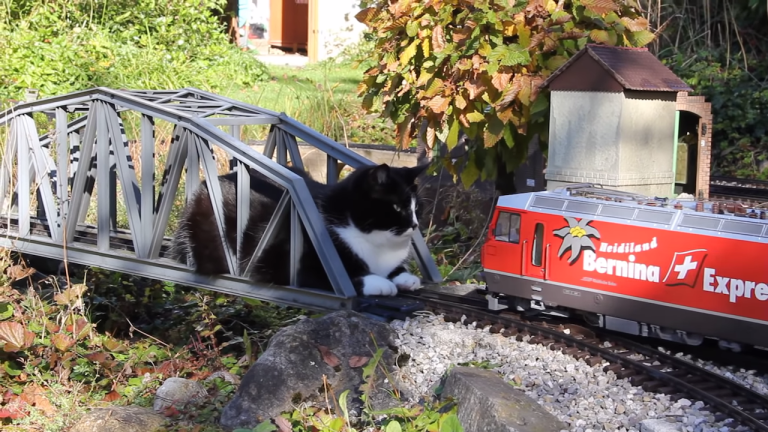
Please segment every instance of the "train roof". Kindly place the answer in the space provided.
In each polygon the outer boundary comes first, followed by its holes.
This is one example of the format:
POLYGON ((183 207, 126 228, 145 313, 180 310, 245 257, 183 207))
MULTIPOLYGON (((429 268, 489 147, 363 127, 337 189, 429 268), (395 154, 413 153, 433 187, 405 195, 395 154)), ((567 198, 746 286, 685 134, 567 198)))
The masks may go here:
POLYGON ((768 209, 749 208, 739 203, 727 202, 703 202, 703 211, 696 211, 696 200, 683 198, 671 199, 651 197, 624 191, 606 189, 599 185, 591 184, 575 184, 561 187, 551 191, 537 192, 500 196, 497 206, 567 216, 582 217, 609 222, 619 223, 730 238, 768 243, 768 220, 760 218, 768 216, 768 209), (713 213, 713 208, 717 208, 724 213, 713 213))

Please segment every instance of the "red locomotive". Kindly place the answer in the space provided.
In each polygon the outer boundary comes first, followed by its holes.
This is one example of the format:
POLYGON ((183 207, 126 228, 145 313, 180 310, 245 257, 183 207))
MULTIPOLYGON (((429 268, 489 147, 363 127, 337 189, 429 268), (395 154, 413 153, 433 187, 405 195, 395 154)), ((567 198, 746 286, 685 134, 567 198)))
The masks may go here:
POLYGON ((705 337, 717 339, 721 347, 740 351, 742 344, 768 348, 768 223, 765 212, 740 206, 688 201, 668 202, 631 193, 606 189, 590 184, 579 184, 548 191, 503 196, 499 198, 482 253, 482 260, 490 308, 529 311, 564 316, 580 314, 591 324, 622 332, 665 339, 695 345, 701 344, 705 337))

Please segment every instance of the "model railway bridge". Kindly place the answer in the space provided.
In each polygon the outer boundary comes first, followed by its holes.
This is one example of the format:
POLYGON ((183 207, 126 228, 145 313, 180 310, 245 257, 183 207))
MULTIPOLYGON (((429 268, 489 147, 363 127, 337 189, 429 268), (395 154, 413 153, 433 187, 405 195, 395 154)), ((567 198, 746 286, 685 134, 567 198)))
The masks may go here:
MULTIPOLYGON (((59 259, 82 264, 283 304, 318 309, 357 308, 356 293, 303 179, 285 168, 289 163, 303 169, 297 140, 302 140, 327 155, 328 182, 338 180, 338 161, 356 169, 372 162, 291 118, 291 117, 193 88, 169 91, 136 91, 96 88, 86 91, 22 103, 0 114, 0 138, 6 138, 0 173, 0 246, 28 254, 59 259), (332 292, 294 286, 258 285, 248 279, 248 267, 241 273, 238 263, 253 259, 224 248, 231 274, 212 277, 195 274, 191 269, 166 257, 173 227, 168 228, 171 217, 201 183, 202 173, 213 205, 217 228, 225 245, 221 188, 216 175, 222 174, 222 168, 237 171, 237 248, 239 252, 249 211, 249 168, 266 176, 285 188, 283 196, 256 251, 256 255, 271 241, 273 229, 283 221, 291 223, 291 281, 295 281, 301 249, 314 246, 334 288, 332 292), (245 127, 269 128, 263 155, 239 140, 245 127), (171 134, 168 154, 156 153, 157 135, 164 133, 160 124, 171 134), (302 229, 306 231, 312 244, 302 244, 302 229), (162 169, 161 183, 155 185, 155 173, 162 169)), ((426 282, 440 281, 440 275, 420 233, 415 232, 412 243, 413 255, 426 282)))

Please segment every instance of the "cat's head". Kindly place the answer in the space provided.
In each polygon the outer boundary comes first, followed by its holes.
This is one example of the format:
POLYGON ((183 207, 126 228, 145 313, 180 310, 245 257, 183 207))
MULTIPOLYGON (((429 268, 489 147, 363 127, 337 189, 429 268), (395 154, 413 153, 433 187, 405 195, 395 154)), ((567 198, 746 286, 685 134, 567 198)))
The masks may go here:
POLYGON ((416 182, 417 177, 427 169, 428 165, 421 165, 414 167, 391 167, 385 164, 358 169, 344 181, 349 182, 351 196, 349 197, 350 209, 349 213, 355 226, 362 231, 368 233, 374 231, 386 231, 397 236, 409 237, 418 227, 419 201, 416 182))

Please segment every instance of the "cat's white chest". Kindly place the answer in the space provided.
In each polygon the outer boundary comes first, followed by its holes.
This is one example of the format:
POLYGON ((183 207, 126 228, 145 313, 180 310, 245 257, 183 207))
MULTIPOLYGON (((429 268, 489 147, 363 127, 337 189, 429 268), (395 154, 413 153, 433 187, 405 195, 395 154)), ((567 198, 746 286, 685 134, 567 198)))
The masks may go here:
POLYGON ((364 233, 353 225, 332 228, 339 236, 368 266, 371 273, 381 276, 386 278, 395 268, 403 263, 408 257, 410 250, 411 230, 405 236, 397 236, 387 231, 374 231, 370 233, 364 233))

